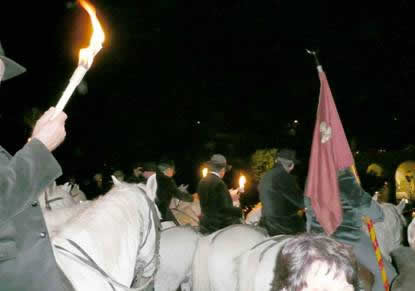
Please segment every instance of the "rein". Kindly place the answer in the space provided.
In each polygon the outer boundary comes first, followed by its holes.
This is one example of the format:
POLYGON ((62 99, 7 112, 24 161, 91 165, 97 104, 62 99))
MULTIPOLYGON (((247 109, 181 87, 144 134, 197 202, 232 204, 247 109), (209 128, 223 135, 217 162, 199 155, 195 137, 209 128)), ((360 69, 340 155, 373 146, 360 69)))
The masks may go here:
POLYGON ((58 200, 63 200, 63 197, 57 197, 49 200, 48 197, 48 192, 46 189, 45 193, 44 198, 45 196, 45 205, 46 209, 51 210, 52 210, 51 205, 50 207, 51 202, 60 201, 58 200))
MULTIPOLYGON (((136 258, 137 258, 134 270, 134 277, 132 281, 132 287, 129 287, 115 280, 100 267, 88 254, 85 250, 75 242, 69 239, 65 239, 85 257, 83 257, 58 245, 54 245, 56 249, 69 256, 78 260, 87 266, 96 271, 107 281, 113 291, 116 291, 115 286, 127 291, 140 291, 146 289, 149 284, 153 281, 159 266, 159 253, 160 235, 159 231, 160 227, 160 223, 154 205, 147 196, 146 194, 142 194, 146 200, 149 210, 149 221, 145 237, 141 242, 137 250, 136 258), (143 266, 139 263, 143 262, 139 258, 139 254, 143 247, 145 246, 152 228, 153 224, 156 232, 156 249, 150 261, 143 266), (147 280, 138 287, 133 286, 139 281, 141 275, 141 271, 144 271, 148 266, 154 262, 154 260, 156 265, 151 275, 147 277, 142 276, 147 280), (150 217, 153 216, 153 219, 150 217)), ((140 237, 143 237, 143 233, 140 229, 140 237)))

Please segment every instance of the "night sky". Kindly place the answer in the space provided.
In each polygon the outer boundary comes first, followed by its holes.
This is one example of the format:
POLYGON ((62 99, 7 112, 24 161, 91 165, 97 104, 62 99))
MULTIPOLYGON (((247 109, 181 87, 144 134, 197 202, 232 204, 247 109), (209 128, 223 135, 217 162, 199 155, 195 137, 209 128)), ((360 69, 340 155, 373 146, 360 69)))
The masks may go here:
MULTIPOLYGON (((313 59, 305 53, 305 49, 318 49, 320 60, 326 72, 349 142, 360 151, 382 148, 395 151, 414 143, 415 120, 412 113, 415 106, 413 75, 415 70, 415 37, 413 31, 413 4, 409 1, 380 2, 286 1, 178 1, 94 0, 98 17, 103 24, 107 39, 85 78, 88 88, 87 94, 74 94, 64 111, 68 114, 66 140, 55 153, 67 175, 74 173, 88 175, 103 167, 128 171, 132 162, 154 160, 166 157, 174 159, 178 165, 178 181, 196 170, 199 162, 207 159, 212 152, 221 152, 235 159, 247 159, 257 148, 294 146, 307 165, 319 93, 319 82, 313 59)), ((57 102, 77 64, 78 50, 88 44, 90 33, 89 18, 82 8, 70 1, 14 1, 1 6, 1 41, 7 55, 29 69, 24 75, 1 84, 0 129, 3 134, 1 144, 12 152, 17 151, 31 134, 27 120, 34 108, 43 111, 57 102)))

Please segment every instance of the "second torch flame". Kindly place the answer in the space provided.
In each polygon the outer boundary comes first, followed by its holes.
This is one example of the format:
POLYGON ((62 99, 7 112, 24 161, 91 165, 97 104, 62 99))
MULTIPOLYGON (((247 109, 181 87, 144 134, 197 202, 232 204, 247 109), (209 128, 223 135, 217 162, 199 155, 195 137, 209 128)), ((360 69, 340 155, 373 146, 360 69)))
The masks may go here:
POLYGON ((244 175, 241 175, 239 179, 239 189, 242 194, 244 192, 245 182, 246 184, 246 179, 244 175))
POLYGON ((62 95, 57 105, 52 119, 54 119, 64 108, 69 99, 76 88, 80 83, 88 70, 91 66, 93 62, 95 56, 100 50, 105 39, 105 35, 101 26, 97 18, 95 8, 91 4, 84 0, 79 0, 82 7, 86 10, 90 17, 93 29, 93 32, 90 41, 89 47, 81 49, 79 53, 79 58, 78 65, 71 78, 68 85, 62 95))

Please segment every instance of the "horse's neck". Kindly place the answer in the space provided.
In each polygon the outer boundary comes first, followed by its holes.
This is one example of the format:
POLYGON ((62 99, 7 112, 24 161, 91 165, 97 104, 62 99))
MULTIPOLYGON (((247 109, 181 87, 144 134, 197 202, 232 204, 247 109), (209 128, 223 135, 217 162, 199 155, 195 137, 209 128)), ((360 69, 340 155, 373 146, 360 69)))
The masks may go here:
POLYGON ((140 194, 127 188, 112 189, 110 192, 96 200, 78 216, 69 221, 55 239, 58 243, 64 239, 70 239, 74 241, 78 244, 95 260, 98 265, 117 280, 126 284, 130 284, 133 277, 136 256, 142 237, 146 232, 148 207, 146 202, 140 194))
POLYGON ((70 219, 77 216, 82 211, 88 207, 90 203, 88 202, 86 203, 80 203, 73 206, 59 209, 50 210, 42 209, 47 227, 49 232, 51 236, 54 236, 70 219))

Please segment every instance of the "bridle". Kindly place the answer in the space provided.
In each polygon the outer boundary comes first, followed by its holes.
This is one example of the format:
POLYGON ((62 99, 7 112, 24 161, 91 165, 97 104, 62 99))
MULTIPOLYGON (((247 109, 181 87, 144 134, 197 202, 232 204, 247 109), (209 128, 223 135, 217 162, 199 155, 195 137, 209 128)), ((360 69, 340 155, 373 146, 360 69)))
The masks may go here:
POLYGON ((63 200, 63 197, 59 197, 53 198, 49 200, 48 197, 48 188, 47 190, 46 188, 44 197, 45 203, 45 208, 49 210, 52 210, 51 206, 49 205, 53 202, 60 201, 58 200, 63 200))

